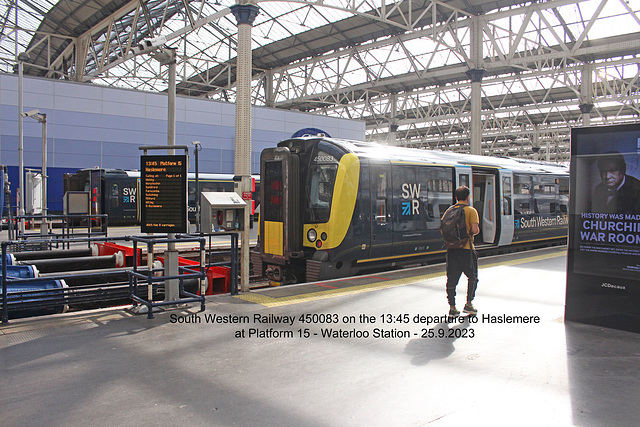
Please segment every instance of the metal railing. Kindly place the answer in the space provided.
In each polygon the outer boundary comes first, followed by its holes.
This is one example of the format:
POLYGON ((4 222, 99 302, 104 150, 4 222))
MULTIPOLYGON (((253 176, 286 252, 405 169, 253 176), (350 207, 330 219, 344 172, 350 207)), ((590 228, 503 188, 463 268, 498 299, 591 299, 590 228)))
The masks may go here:
MULTIPOLYGON (((57 255, 67 256, 70 251, 63 249, 72 245, 89 246, 104 242, 126 242, 129 248, 133 246, 129 263, 126 267, 45 273, 36 278, 7 277, 8 251, 24 241, 2 241, 1 314, 1 323, 8 323, 10 313, 12 318, 33 315, 59 313, 67 308, 76 309, 92 308, 99 306, 133 303, 133 307, 146 305, 148 318, 153 318, 153 308, 195 302, 201 304, 201 311, 205 308, 205 292, 201 286, 194 287, 193 279, 202 282, 210 268, 218 266, 228 267, 230 271, 229 291, 233 295, 238 294, 238 234, 234 232, 220 232, 209 234, 192 235, 178 234, 173 241, 182 243, 198 242, 199 265, 180 266, 178 276, 164 275, 164 269, 153 266, 154 246, 167 243, 169 239, 165 236, 81 237, 60 239, 61 248, 49 249, 57 255), (173 301, 159 301, 164 295, 165 283, 169 280, 178 280, 180 299, 173 301), (212 239, 217 236, 229 236, 231 249, 227 252, 214 251, 212 239), (230 261, 212 262, 213 257, 229 256, 230 261), (46 288, 43 282, 58 282, 63 286, 46 288), (143 259, 141 245, 147 245, 147 258, 143 259), (201 296, 187 290, 193 288, 200 289, 201 296), (190 287, 185 291, 185 285, 187 281, 190 287)), ((33 244, 50 244, 50 239, 32 239, 33 244)))
POLYGON ((13 216, 8 225, 8 239, 17 241, 14 250, 29 250, 35 245, 31 244, 31 240, 48 240, 48 242, 39 242, 47 248, 59 247, 63 240, 74 238, 86 237, 90 237, 108 236, 108 215, 104 214, 89 215, 79 214, 71 214, 69 215, 23 215, 13 216), (23 221, 31 226, 39 225, 39 231, 30 232, 26 230, 22 231, 16 225, 23 221))
MULTIPOLYGON (((15 247, 23 242, 9 240, 1 243, 2 253, 2 269, 1 286, 2 294, 1 317, 2 323, 8 323, 10 310, 17 317, 26 317, 29 313, 42 314, 61 312, 66 308, 109 301, 124 303, 130 300, 127 278, 122 276, 123 280, 106 283, 93 283, 99 278, 104 278, 108 270, 79 270, 73 273, 73 279, 87 284, 70 287, 64 286, 70 277, 68 273, 55 273, 43 274, 39 277, 23 278, 9 277, 7 273, 9 248, 15 247), (62 286, 57 288, 37 289, 39 284, 58 281, 62 286), (12 291, 8 292, 11 285, 12 291)), ((66 239, 64 243, 71 244, 77 243, 90 246, 92 242, 119 241, 129 241, 129 237, 112 238, 98 237, 88 238, 66 239)), ((33 244, 49 244, 51 240, 33 240, 33 244)), ((58 251, 64 255, 66 251, 59 249, 51 249, 52 253, 58 251)), ((110 270, 111 274, 115 271, 125 272, 126 268, 110 270)))

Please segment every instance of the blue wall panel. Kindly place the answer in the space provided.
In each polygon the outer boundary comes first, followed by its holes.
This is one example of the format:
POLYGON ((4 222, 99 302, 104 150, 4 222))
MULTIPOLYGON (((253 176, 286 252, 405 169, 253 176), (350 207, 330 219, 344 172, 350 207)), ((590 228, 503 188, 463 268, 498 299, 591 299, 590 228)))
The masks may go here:
POLYGON ((68 125, 69 126, 79 126, 84 127, 99 128, 104 125, 104 116, 91 113, 76 111, 59 111, 54 120, 48 120, 50 126, 54 129, 56 129, 60 126, 68 125))
POLYGON ((102 141, 103 131, 100 127, 92 127, 73 125, 57 125, 48 132, 48 138, 59 139, 90 141, 94 141, 98 142, 102 141))
MULTIPOLYGON (((76 155, 91 156, 98 159, 101 154, 101 142, 99 141, 80 140, 70 139, 55 139, 55 151, 56 155, 68 155, 72 161, 76 155)), ((92 167, 96 165, 81 165, 77 168, 92 167)))
MULTIPOLYGON (((18 165, 18 135, 6 135, 2 134, 1 144, 2 154, 1 158, 2 164, 7 165, 18 165)), ((4 130, 4 123, 2 123, 2 130, 4 130)))
POLYGON ((141 131, 142 120, 137 117, 118 115, 102 114, 101 117, 102 122, 102 126, 107 129, 121 129, 141 131))
MULTIPOLYGON (((48 167, 52 170, 59 168, 79 169, 89 167, 139 169, 140 145, 167 145, 167 95, 103 87, 64 81, 24 77, 24 112, 37 108, 48 117, 48 167)), ((235 105, 207 100, 179 96, 176 100, 176 144, 190 146, 189 155, 193 157, 192 141, 200 141, 203 149, 199 154, 201 171, 215 173, 234 173, 235 149, 235 105)), ((252 107, 252 142, 251 165, 252 173, 259 173, 259 153, 265 148, 274 146, 281 140, 288 138, 299 129, 307 127, 318 127, 337 137, 364 140, 365 123, 264 107, 252 107)), ((18 167, 18 154, 17 75, 0 74, 0 163, 18 167)), ((23 123, 25 167, 39 168, 41 164, 41 125, 31 119, 25 119, 23 123)), ((189 170, 194 171, 193 158, 189 170)))

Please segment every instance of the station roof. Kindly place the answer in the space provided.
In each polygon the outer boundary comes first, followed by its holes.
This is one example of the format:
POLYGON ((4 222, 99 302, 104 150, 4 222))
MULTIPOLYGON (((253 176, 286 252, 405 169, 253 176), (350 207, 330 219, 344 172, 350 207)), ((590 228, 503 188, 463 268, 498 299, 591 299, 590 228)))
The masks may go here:
MULTIPOLYGON (((492 154, 531 155, 531 147, 550 141, 558 157, 568 156, 568 134, 571 127, 582 122, 582 105, 594 104, 591 115, 596 125, 638 121, 639 110, 640 14, 640 2, 588 0, 552 0, 541 2, 526 0, 367 0, 355 3, 348 0, 254 0, 260 10, 252 29, 253 71, 252 103, 365 121, 369 140, 386 141, 391 137, 400 145, 461 150, 468 149, 470 129, 470 69, 482 69, 483 149, 492 154), (583 73, 591 73, 589 90, 583 83, 583 73)), ((166 72, 148 56, 132 54, 135 47, 144 40, 166 38, 166 46, 178 49, 178 94, 233 102, 235 98, 237 23, 229 9, 235 0, 205 0, 0 0, 0 18, 4 28, 0 46, 0 70, 12 73, 18 52, 25 51, 31 56, 24 67, 25 74, 151 91, 164 91, 167 86, 166 72)))

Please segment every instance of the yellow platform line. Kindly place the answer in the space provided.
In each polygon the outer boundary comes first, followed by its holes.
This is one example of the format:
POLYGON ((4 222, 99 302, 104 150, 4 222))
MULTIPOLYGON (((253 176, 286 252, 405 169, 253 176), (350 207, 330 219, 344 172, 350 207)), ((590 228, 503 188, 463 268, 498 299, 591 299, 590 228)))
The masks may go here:
MULTIPOLYGON (((271 297, 261 293, 250 293, 234 296, 235 298, 269 307, 275 307, 331 298, 339 296, 350 295, 401 286, 409 285, 445 276, 447 272, 439 272, 420 276, 384 281, 361 285, 343 288, 326 290, 284 297, 271 297)), ((564 251, 555 253, 535 256, 522 259, 497 262, 480 266, 479 269, 484 269, 502 266, 516 265, 550 259, 565 255, 564 251)))

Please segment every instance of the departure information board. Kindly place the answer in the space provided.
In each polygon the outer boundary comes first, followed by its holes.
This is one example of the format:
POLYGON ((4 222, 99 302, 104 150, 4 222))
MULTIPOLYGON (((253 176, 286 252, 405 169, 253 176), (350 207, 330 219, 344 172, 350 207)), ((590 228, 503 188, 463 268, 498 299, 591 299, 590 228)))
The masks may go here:
POLYGON ((187 215, 187 155, 142 155, 141 160, 141 233, 186 233, 188 228, 187 215))

